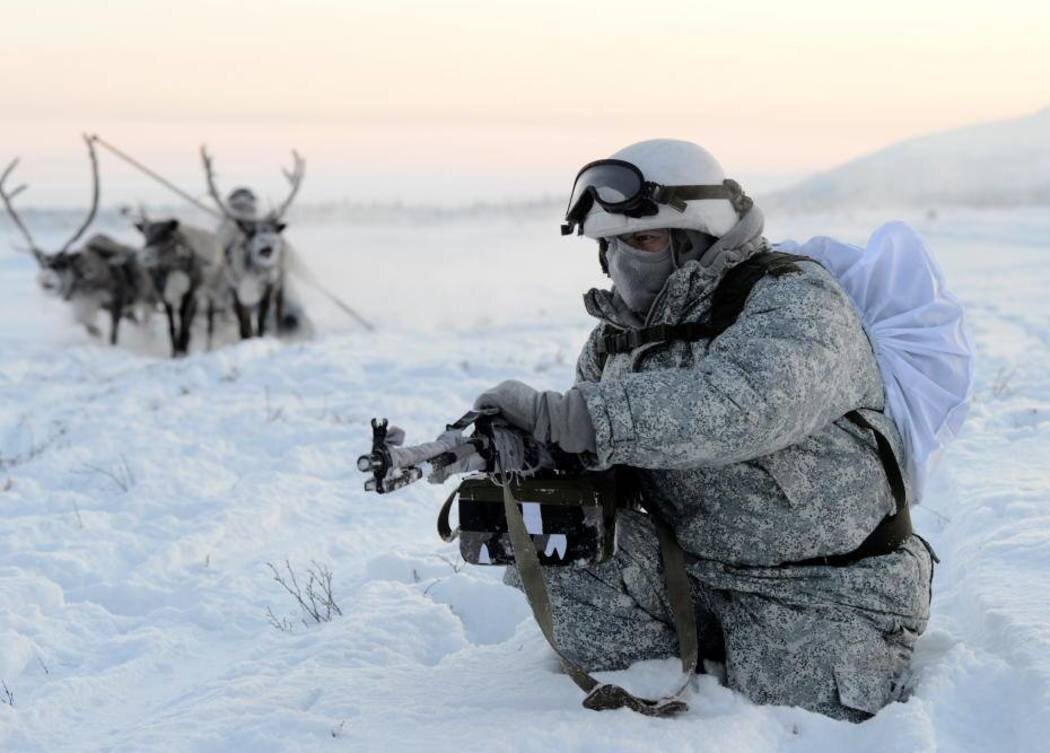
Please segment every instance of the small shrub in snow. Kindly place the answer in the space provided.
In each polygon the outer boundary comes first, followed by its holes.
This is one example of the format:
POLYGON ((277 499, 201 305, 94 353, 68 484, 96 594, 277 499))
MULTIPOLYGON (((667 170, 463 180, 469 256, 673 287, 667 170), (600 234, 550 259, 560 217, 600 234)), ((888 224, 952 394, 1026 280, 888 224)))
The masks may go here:
MULTIPOLYGON (((439 554, 435 557, 447 563, 453 574, 457 574, 462 570, 466 563, 461 556, 456 562, 443 555, 439 554)), ((434 580, 423 590, 422 595, 426 596, 433 587, 446 579, 442 577, 434 580)), ((414 581, 418 583, 419 579, 417 572, 413 568, 413 573, 414 581)))
POLYGON ((135 484, 136 480, 135 476, 127 462, 126 458, 122 454, 118 463, 111 469, 106 468, 87 463, 85 463, 81 473, 94 473, 102 475, 115 484, 121 491, 126 493, 135 484))
POLYGON ((5 681, 0 681, 0 703, 13 707, 14 706, 13 695, 12 691, 7 686, 5 681))
MULTIPOLYGON (((327 566, 313 561, 306 571, 305 585, 300 585, 300 578, 286 559, 283 571, 271 562, 266 563, 272 574, 274 579, 295 601, 301 612, 300 620, 304 626, 329 622, 336 616, 342 616, 342 611, 335 601, 332 590, 333 574, 327 566)), ((284 632, 291 632, 293 624, 286 618, 278 618, 269 607, 267 611, 268 620, 275 628, 284 632)))
POLYGON ((1012 393, 1011 382, 1017 371, 1016 367, 1010 367, 1004 366, 999 369, 991 387, 991 393, 994 398, 1002 398, 1007 396, 1012 393))
POLYGON ((58 424, 54 431, 47 438, 40 442, 35 441, 31 434, 26 450, 7 455, 0 451, 0 471, 27 463, 41 455, 60 439, 65 436, 68 430, 64 425, 58 424))
POLYGON ((273 407, 271 403, 270 389, 267 386, 264 390, 265 411, 266 421, 269 422, 273 422, 278 421, 284 418, 284 406, 273 407))
POLYGON ((444 555, 439 554, 435 556, 446 563, 450 568, 453 574, 457 574, 462 570, 466 563, 460 556, 456 562, 444 555))

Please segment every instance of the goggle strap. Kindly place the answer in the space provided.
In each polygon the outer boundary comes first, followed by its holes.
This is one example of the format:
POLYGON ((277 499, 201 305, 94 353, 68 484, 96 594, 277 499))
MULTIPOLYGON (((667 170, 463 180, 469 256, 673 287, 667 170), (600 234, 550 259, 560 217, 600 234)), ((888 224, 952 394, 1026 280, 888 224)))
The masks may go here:
MULTIPOLYGON (((648 197, 657 203, 669 205, 678 212, 685 212, 687 201, 721 199, 729 200, 739 217, 743 217, 753 206, 753 201, 743 191, 739 184, 735 180, 727 179, 721 184, 695 185, 678 185, 666 186, 650 182, 644 184, 648 197)), ((582 218, 578 220, 569 220, 561 225, 561 235, 571 235, 575 229, 580 235, 584 232, 582 218)))
POLYGON ((718 199, 725 199, 734 202, 734 195, 731 187, 725 184, 713 185, 687 185, 665 186, 653 184, 651 190, 651 196, 654 201, 668 205, 680 212, 684 212, 686 208, 686 201, 718 199))

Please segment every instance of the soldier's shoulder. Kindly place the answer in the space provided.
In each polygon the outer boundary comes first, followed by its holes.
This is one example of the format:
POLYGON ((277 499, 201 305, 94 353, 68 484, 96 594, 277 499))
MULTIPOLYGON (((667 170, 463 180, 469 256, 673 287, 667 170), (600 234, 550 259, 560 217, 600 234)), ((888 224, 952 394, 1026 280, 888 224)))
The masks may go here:
POLYGON ((818 261, 809 257, 777 252, 775 261, 766 265, 764 272, 755 284, 755 289, 762 288, 779 295, 798 296, 820 296, 840 299, 844 302, 848 300, 844 290, 835 276, 818 261))

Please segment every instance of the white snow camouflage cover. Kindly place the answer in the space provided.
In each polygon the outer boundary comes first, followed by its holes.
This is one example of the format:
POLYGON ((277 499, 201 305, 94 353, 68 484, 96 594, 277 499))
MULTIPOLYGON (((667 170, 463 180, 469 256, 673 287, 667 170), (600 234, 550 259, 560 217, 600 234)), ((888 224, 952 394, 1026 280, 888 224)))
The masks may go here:
POLYGON ((831 237, 818 236, 800 245, 790 240, 777 244, 778 250, 809 256, 822 264, 837 278, 857 308, 873 348, 884 380, 887 411, 896 423, 907 448, 909 471, 915 481, 916 500, 920 501, 926 481, 942 449, 955 438, 967 415, 974 380, 973 345, 965 324, 963 306, 947 288, 942 271, 916 230, 900 221, 883 224, 872 233, 865 248, 839 242, 831 237))

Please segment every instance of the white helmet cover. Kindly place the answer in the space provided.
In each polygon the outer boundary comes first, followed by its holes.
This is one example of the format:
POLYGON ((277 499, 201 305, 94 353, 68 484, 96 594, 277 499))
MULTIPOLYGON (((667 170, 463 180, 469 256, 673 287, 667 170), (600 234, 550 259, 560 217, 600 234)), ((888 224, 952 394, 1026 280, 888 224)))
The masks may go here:
MULTIPOLYGON (((583 222, 583 235, 595 239, 660 228, 696 230, 720 238, 739 221, 739 217, 729 199, 702 199, 687 201, 685 211, 681 212, 667 204, 658 204, 658 214, 638 218, 606 212, 596 201, 583 222)), ((631 163, 640 169, 646 180, 666 186, 687 185, 721 185, 725 179, 724 171, 716 159, 706 150, 691 142, 669 139, 655 139, 637 143, 620 150, 610 157, 631 163)))

